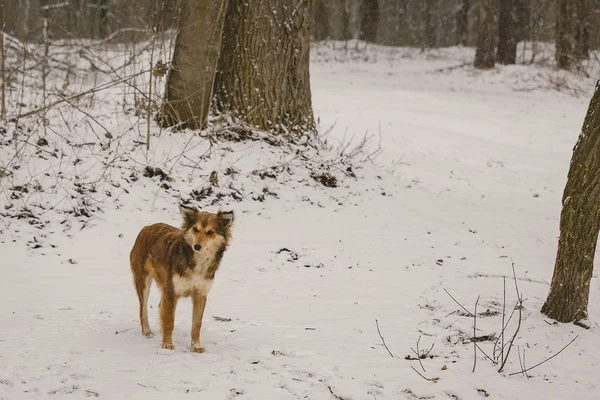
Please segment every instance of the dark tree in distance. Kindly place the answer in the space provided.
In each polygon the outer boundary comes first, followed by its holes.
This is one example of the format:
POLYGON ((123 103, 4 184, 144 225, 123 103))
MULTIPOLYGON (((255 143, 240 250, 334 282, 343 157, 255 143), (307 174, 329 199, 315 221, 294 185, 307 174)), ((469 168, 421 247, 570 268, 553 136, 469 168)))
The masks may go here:
POLYGON ((468 19, 469 11, 471 7, 472 0, 460 0, 460 7, 458 10, 456 18, 456 30, 457 44, 464 46, 468 46, 469 33, 469 29, 468 19))
POLYGON ((498 31, 497 61, 502 64, 516 64, 516 59, 517 47, 519 31, 518 24, 518 0, 500 0, 498 31))
POLYGON ((423 3, 424 33, 423 38, 424 36, 423 48, 432 48, 436 46, 436 37, 435 20, 436 0, 424 0, 423 3))
POLYGON ((556 47, 556 53, 555 55, 558 68, 565 69, 569 69, 573 61, 575 48, 574 25, 573 13, 574 14, 573 0, 557 0, 556 33, 556 37, 555 41, 556 47))
POLYGON ((476 52, 474 63, 475 68, 484 69, 494 68, 495 64, 496 25, 495 20, 495 0, 477 0, 477 29, 476 52))
POLYGON ((592 7, 591 0, 575 0, 576 2, 575 8, 577 21, 574 24, 575 30, 575 56, 579 59, 589 59, 590 41, 590 20, 592 12, 592 7))
POLYGON ((379 15, 380 13, 378 0, 362 0, 360 7, 360 33, 359 38, 368 42, 375 42, 377 39, 377 35, 379 20, 379 15))

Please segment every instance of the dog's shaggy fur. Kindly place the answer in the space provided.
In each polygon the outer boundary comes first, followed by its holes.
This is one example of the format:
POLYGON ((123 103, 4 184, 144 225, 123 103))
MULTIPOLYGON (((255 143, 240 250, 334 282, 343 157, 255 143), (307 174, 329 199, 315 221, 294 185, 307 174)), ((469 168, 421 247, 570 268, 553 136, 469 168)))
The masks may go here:
POLYGON ((207 296, 224 253, 230 241, 234 216, 233 212, 219 212, 215 214, 181 206, 183 224, 181 228, 159 223, 144 227, 140 232, 130 253, 130 263, 139 300, 139 311, 142 334, 148 338, 154 335, 148 323, 147 306, 150 287, 154 280, 161 291, 160 314, 162 337, 162 347, 166 349, 174 349, 172 338, 176 305, 179 297, 192 297, 193 311, 191 338, 191 347, 194 352, 205 352, 200 343, 200 333, 207 296))

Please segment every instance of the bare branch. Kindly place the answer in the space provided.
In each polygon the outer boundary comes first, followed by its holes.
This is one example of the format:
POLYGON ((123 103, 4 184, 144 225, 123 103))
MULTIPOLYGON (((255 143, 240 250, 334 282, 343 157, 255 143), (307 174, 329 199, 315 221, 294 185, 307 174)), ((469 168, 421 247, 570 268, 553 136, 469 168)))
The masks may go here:
POLYGON ((477 306, 480 298, 479 294, 478 297, 475 303, 474 310, 473 318, 474 322, 473 329, 474 332, 473 337, 473 341, 474 347, 473 345, 474 353, 474 361, 473 368, 472 372, 474 373, 476 368, 477 354, 477 348, 475 340, 476 336, 476 332, 477 316, 476 318, 477 312, 477 306))
POLYGON ((508 375, 511 376, 518 374, 525 373, 545 363, 559 355, 562 352, 574 342, 579 336, 580 335, 577 335, 567 344, 556 353, 537 364, 529 368, 527 368, 521 371, 515 372, 508 375))
POLYGON ((470 317, 474 317, 473 313, 472 313, 468 310, 453 297, 444 287, 444 291, 450 296, 452 300, 464 310, 470 317))
POLYGON ((392 352, 391 352, 386 344, 384 339, 380 331, 380 330, 377 318, 376 320, 375 318, 378 333, 380 337, 385 348, 390 355, 391 357, 395 357, 392 352))
POLYGON ((440 379, 439 377, 429 378, 426 377, 422 374, 416 369, 412 366, 410 367, 420 376, 424 379, 431 382, 438 383, 436 382, 440 379))
POLYGON ((37 114, 41 112, 44 112, 53 107, 68 101, 71 101, 84 96, 102 91, 119 84, 130 79, 148 72, 148 70, 144 70, 137 73, 100 85, 92 88, 88 90, 56 101, 48 104, 43 107, 23 113, 17 115, 9 118, 9 120, 17 120, 37 114))

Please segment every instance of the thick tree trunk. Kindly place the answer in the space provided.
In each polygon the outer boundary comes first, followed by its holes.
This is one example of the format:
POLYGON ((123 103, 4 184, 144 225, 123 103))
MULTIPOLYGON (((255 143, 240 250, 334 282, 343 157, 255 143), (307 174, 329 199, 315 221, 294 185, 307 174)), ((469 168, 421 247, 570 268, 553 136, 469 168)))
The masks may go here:
POLYGON ((587 317, 587 311, 590 283, 592 277, 594 257, 600 225, 600 80, 589 106, 580 137, 573 152, 566 185, 563 195, 560 225, 560 235, 554 272, 548 297, 541 311, 549 317, 560 322, 578 321, 587 317))
POLYGON ((456 18, 456 30, 457 44, 464 46, 468 46, 469 32, 468 17, 471 4, 471 0, 461 0, 460 7, 458 10, 456 18))
POLYGON ((495 54, 496 32, 495 15, 496 9, 494 0, 477 0, 477 30, 476 53, 474 63, 475 68, 484 69, 494 68, 495 62, 495 54))
POLYGON ((221 41, 228 0, 183 0, 180 18, 180 27, 176 39, 171 68, 167 77, 165 99, 159 118, 161 126, 171 126, 178 125, 194 129, 202 129, 206 122, 212 97, 212 91, 216 68, 221 46, 221 41))
POLYGON ((557 9, 556 36, 556 53, 555 55, 558 67, 562 69, 569 69, 573 61, 574 57, 575 44, 573 15, 574 11, 572 2, 575 0, 558 0, 557 9))
POLYGON ((311 4, 309 0, 230 0, 226 18, 221 55, 219 59, 215 84, 215 106, 219 112, 228 113, 242 122, 263 130, 285 134, 297 134, 315 130, 312 108, 309 73, 309 65, 311 4))
POLYGON ((517 0, 500 0, 499 20, 498 29, 498 38, 497 61, 502 64, 516 64, 516 59, 518 36, 519 31, 517 24, 518 20, 517 9, 517 0))

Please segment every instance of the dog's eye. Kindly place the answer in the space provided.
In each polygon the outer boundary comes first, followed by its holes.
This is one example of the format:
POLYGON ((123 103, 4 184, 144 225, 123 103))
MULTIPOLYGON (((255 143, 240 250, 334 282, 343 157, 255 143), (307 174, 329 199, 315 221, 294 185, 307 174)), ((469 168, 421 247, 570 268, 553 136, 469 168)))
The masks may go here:
POLYGON ((196 233, 200 232, 199 231, 197 227, 193 227, 193 231, 196 233))
POLYGON ((215 232, 211 230, 207 232, 208 237, 209 236, 212 236, 214 233, 215 232))

